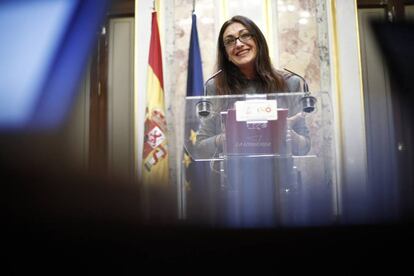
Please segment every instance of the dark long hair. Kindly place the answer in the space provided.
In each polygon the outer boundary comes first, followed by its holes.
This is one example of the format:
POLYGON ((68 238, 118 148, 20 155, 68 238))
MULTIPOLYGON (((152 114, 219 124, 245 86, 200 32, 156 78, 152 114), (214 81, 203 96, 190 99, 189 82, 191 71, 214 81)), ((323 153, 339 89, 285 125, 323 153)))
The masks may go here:
POLYGON ((286 90, 286 84, 282 75, 274 69, 271 63, 267 43, 263 34, 256 24, 248 18, 243 16, 237 15, 225 22, 222 26, 219 34, 217 46, 217 70, 224 70, 221 74, 217 75, 215 82, 216 84, 217 94, 221 95, 226 94, 238 94, 242 93, 242 89, 246 86, 248 81, 241 72, 238 67, 231 62, 228 58, 224 44, 223 37, 224 32, 228 26, 234 23, 239 23, 245 26, 248 31, 252 34, 257 46, 257 54, 255 60, 255 66, 257 79, 261 85, 263 93, 270 93, 284 91, 286 90))

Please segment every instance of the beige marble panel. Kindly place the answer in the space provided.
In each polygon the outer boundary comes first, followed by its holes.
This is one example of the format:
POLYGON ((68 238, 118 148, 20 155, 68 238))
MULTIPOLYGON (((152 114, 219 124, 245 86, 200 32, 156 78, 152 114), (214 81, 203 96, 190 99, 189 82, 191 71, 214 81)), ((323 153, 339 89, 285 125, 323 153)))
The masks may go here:
POLYGON ((304 178, 315 179, 325 179, 319 183, 329 189, 332 185, 336 185, 335 168, 335 153, 333 123, 333 110, 329 91, 330 85, 330 71, 329 48, 326 2, 314 0, 279 0, 277 6, 280 67, 285 67, 303 76, 308 82, 310 91, 314 92, 321 91, 328 91, 328 93, 318 94, 320 97, 317 106, 317 112, 307 117, 306 122, 312 136, 312 145, 310 154, 317 155, 322 165, 313 167, 305 167, 302 171, 304 178))
POLYGON ((277 6, 278 14, 279 44, 280 57, 279 66, 283 68, 287 68, 303 76, 307 81, 311 91, 319 91, 321 87, 320 80, 320 61, 318 29, 317 14, 317 2, 314 0, 291 0, 287 1, 279 1, 277 6))

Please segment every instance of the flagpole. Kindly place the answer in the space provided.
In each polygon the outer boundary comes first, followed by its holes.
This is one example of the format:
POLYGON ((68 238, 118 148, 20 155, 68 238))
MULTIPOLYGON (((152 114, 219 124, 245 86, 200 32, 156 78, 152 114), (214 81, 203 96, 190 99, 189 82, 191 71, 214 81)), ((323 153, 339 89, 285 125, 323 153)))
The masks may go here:
POLYGON ((195 12, 195 6, 196 2, 195 4, 196 0, 193 0, 193 1, 192 5, 193 3, 192 14, 196 13, 195 12))

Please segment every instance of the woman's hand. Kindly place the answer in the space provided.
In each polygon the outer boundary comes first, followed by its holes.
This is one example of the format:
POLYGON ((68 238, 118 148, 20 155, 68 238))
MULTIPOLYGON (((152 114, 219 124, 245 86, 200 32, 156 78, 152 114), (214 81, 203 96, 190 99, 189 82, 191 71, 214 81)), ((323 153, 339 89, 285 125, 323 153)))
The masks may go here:
POLYGON ((305 114, 304 112, 300 112, 292 116, 287 119, 288 123, 288 129, 290 136, 290 137, 292 144, 292 152, 297 155, 303 155, 307 153, 309 151, 310 147, 310 139, 302 134, 297 132, 298 126, 302 125, 300 124, 305 124, 305 114))
POLYGON ((222 133, 218 135, 215 138, 215 145, 218 147, 222 147, 224 145, 226 138, 224 133, 222 133))
POLYGON ((297 133, 295 130, 291 129, 290 128, 289 132, 292 142, 292 146, 297 149, 303 149, 307 148, 308 144, 307 138, 297 133))
POLYGON ((296 114, 288 118, 287 117, 288 127, 289 129, 293 129, 291 128, 299 121, 304 119, 305 117, 305 116, 304 112, 300 112, 296 114))

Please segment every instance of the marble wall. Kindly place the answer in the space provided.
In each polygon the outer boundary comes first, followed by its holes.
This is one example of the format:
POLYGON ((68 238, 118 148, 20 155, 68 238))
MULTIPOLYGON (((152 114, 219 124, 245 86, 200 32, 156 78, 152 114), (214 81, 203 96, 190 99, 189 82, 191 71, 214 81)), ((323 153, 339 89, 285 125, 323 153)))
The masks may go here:
POLYGON ((278 13, 278 32, 280 52, 280 56, 279 61, 280 67, 290 69, 304 76, 308 83, 311 91, 328 91, 330 86, 329 49, 327 14, 325 1, 307 0, 291 0, 289 1, 278 1, 277 9, 278 13))
MULTIPOLYGON (((265 6, 259 1, 255 1, 253 8, 248 9, 246 5, 251 5, 251 1, 236 1, 228 0, 228 5, 222 6, 221 1, 199 0, 195 4, 198 21, 198 28, 205 79, 214 72, 217 35, 222 22, 233 15, 240 14, 248 16, 254 20, 266 35, 268 41, 278 45, 268 45, 272 48, 277 49, 278 53, 273 53, 274 65, 278 68, 286 67, 295 71, 302 75, 308 80, 311 90, 315 91, 326 90, 329 86, 330 80, 326 76, 326 66, 329 62, 326 10, 325 1, 307 0, 288 0, 271 1, 271 7, 274 11, 271 20, 275 32, 266 29, 266 15, 265 6)), ((178 74, 175 83, 179 89, 185 89, 186 78, 189 38, 191 27, 191 13, 193 6, 193 0, 175 0, 166 2, 165 7, 168 19, 173 25, 165 24, 165 33, 174 34, 174 43, 165 44, 166 51, 172 55, 168 63, 169 68, 178 74)))

